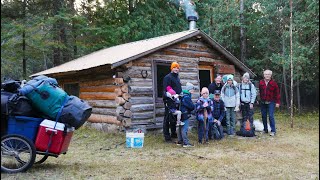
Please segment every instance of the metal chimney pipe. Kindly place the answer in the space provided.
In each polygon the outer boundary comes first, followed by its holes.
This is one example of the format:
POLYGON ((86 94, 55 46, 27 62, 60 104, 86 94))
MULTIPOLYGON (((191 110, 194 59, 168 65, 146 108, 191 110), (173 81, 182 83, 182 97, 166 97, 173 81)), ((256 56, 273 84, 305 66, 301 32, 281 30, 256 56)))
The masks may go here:
POLYGON ((189 30, 197 29, 196 28, 196 21, 198 20, 196 16, 188 16, 189 26, 189 30))

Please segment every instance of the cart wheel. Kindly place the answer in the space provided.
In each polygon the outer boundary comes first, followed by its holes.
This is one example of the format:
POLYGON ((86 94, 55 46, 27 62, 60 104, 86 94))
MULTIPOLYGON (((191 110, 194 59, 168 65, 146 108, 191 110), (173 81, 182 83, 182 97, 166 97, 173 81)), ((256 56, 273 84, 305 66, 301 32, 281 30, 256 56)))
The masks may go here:
POLYGON ((1 172, 13 173, 22 172, 28 170, 33 164, 35 160, 36 154, 35 144, 28 139, 20 135, 6 135, 1 138, 1 172))

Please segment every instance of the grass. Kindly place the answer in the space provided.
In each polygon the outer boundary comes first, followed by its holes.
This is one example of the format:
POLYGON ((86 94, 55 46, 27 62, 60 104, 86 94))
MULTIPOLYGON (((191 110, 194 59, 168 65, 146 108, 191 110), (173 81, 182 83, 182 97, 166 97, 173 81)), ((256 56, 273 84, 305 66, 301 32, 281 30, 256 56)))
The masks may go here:
MULTIPOLYGON (((68 151, 66 155, 61 155, 57 158, 51 157, 45 162, 39 165, 35 165, 25 173, 11 174, 0 173, 3 179, 105 179, 122 179, 126 180, 135 179, 319 179, 319 112, 314 113, 309 113, 294 118, 294 128, 290 128, 290 116, 285 114, 276 114, 277 130, 277 137, 272 137, 259 133, 255 138, 227 137, 220 141, 211 141, 209 145, 197 145, 193 148, 186 149, 173 144, 168 144, 164 143, 162 134, 151 132, 146 135, 143 149, 129 149, 124 146, 125 137, 124 133, 107 134, 83 127, 76 131, 74 135, 68 151)), ((189 136, 192 142, 196 142, 197 136, 195 130, 192 130, 189 136)), ((260 117, 260 114, 256 112, 255 117, 260 117)))

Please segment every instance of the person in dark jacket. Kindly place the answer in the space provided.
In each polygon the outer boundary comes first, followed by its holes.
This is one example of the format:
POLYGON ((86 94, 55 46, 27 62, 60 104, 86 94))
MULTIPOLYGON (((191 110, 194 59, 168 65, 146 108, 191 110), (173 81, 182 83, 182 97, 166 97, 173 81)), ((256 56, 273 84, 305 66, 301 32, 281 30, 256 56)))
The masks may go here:
POLYGON ((221 139, 224 137, 222 124, 221 123, 223 119, 225 116, 225 108, 224 103, 220 98, 220 94, 221 94, 220 90, 215 90, 214 95, 213 101, 213 105, 214 109, 212 114, 213 118, 213 123, 209 124, 212 134, 210 134, 211 136, 210 140, 211 139, 221 139), (213 127, 214 129, 214 125, 218 130, 219 134, 219 137, 216 136, 213 132, 214 132, 213 127))
POLYGON ((163 82, 163 99, 165 106, 165 114, 163 124, 163 131, 164 137, 166 142, 172 142, 172 138, 177 138, 176 129, 176 121, 174 120, 172 120, 172 114, 170 114, 168 107, 168 103, 170 103, 171 102, 169 98, 166 95, 166 87, 169 86, 177 93, 175 94, 181 94, 182 90, 181 84, 179 76, 180 65, 176 62, 173 62, 171 65, 171 72, 164 77, 163 82), (171 129, 171 133, 170 135, 170 131, 171 129))
POLYGON ((219 74, 217 74, 214 82, 213 82, 208 86, 209 92, 210 94, 214 94, 215 90, 217 90, 221 91, 222 87, 223 87, 222 76, 219 74))
POLYGON ((270 70, 265 70, 263 74, 264 74, 264 79, 260 80, 259 85, 260 100, 262 119, 264 127, 264 132, 268 134, 267 118, 267 114, 269 114, 269 120, 271 128, 270 136, 274 136, 276 132, 276 129, 274 115, 275 107, 279 108, 280 104, 280 93, 279 88, 277 84, 272 78, 272 71, 270 70))
POLYGON ((190 143, 188 138, 187 136, 189 124, 189 119, 191 115, 191 110, 192 112, 195 108, 195 106, 193 102, 192 101, 191 96, 197 88, 191 83, 187 82, 186 85, 185 90, 183 90, 183 95, 181 99, 181 106, 180 110, 182 113, 182 120, 184 123, 184 125, 178 127, 178 145, 183 145, 183 147, 193 147, 194 145, 190 143))

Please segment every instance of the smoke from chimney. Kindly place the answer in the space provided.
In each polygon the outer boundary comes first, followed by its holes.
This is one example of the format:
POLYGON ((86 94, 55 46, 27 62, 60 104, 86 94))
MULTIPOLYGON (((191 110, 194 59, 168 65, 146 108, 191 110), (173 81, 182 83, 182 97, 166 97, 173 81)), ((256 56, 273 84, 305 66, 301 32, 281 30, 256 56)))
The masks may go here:
POLYGON ((173 2, 183 9, 185 11, 186 17, 186 18, 189 22, 189 30, 196 29, 196 22, 199 18, 198 14, 195 9, 195 3, 193 1, 189 0, 175 0, 171 1, 173 2))

